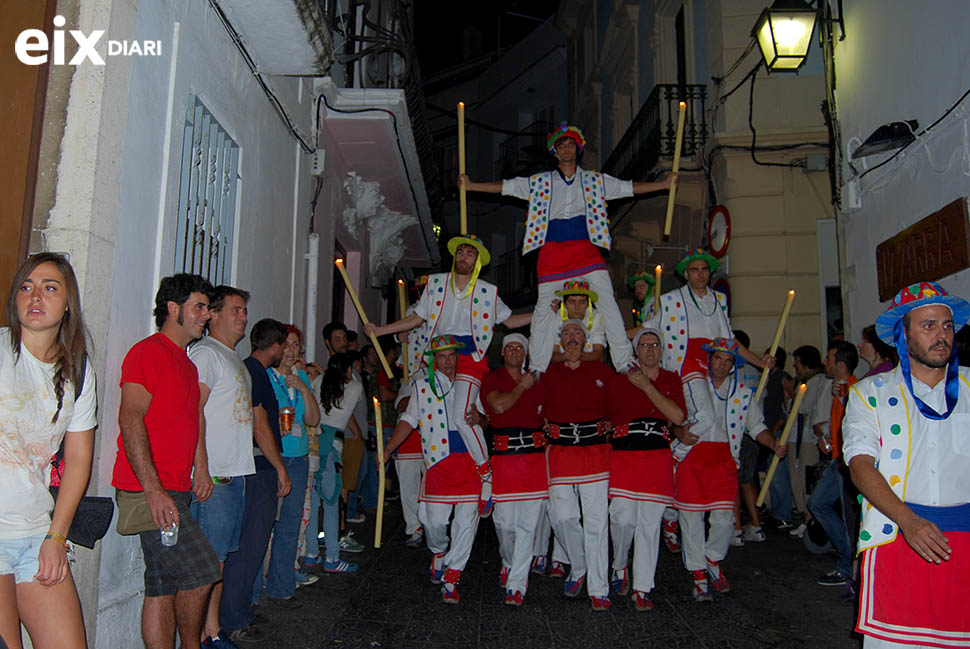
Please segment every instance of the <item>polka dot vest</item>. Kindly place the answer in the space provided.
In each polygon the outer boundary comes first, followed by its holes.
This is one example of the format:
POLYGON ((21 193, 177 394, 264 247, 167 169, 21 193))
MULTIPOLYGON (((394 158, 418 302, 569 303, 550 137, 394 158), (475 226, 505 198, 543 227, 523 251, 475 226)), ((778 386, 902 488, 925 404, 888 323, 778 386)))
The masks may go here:
MULTIPOLYGON (((541 247, 545 243, 550 215, 552 172, 544 172, 530 177, 530 193, 525 235, 523 242, 523 255, 541 247)), ((590 242, 608 250, 611 246, 611 241, 602 173, 583 170, 579 172, 585 200, 586 224, 590 242)))

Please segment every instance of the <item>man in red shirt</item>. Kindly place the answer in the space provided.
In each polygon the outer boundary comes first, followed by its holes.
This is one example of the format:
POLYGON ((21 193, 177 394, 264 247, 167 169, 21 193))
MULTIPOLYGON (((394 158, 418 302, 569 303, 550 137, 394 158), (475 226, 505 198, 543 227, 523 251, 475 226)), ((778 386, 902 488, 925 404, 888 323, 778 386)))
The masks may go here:
POLYGON ((595 610, 606 610, 611 606, 607 578, 608 552, 608 494, 610 451, 607 435, 608 429, 607 385, 615 374, 604 362, 580 360, 585 341, 585 327, 579 320, 569 320, 563 324, 560 340, 566 357, 565 362, 551 364, 540 383, 544 416, 548 422, 547 472, 549 479, 549 509, 551 522, 557 538, 565 547, 571 568, 564 590, 567 597, 578 597, 589 573, 588 592, 595 610))
POLYGON ((502 563, 500 580, 507 592, 505 604, 521 606, 526 591, 534 538, 544 503, 548 498, 548 484, 545 468, 543 424, 540 395, 532 375, 523 371, 528 345, 526 338, 520 334, 508 334, 503 338, 502 349, 503 366, 484 377, 481 390, 492 427, 491 457, 493 476, 494 520, 502 563))
POLYGON ((649 596, 654 584, 663 511, 673 502, 674 484, 674 467, 669 445, 669 426, 683 422, 686 410, 680 376, 661 368, 662 342, 658 331, 642 328, 633 339, 633 348, 638 367, 627 374, 616 375, 608 385, 608 404, 613 427, 610 460, 610 527, 614 553, 611 581, 615 593, 625 596, 629 590, 628 558, 630 546, 635 538, 633 581, 635 608, 642 611, 654 608, 649 596))
POLYGON ((111 483, 121 492, 142 492, 154 524, 139 533, 146 567, 141 636, 149 649, 173 647, 176 627, 183 647, 199 649, 205 609, 211 586, 221 578, 218 558, 188 508, 193 495, 204 502, 214 489, 206 469, 206 444, 199 430, 199 380, 195 365, 188 359, 185 348, 191 341, 200 338, 209 319, 209 295, 213 290, 208 281, 198 275, 180 274, 163 278, 155 298, 154 316, 160 332, 141 341, 130 349, 122 366, 118 450, 111 483), (175 529, 175 545, 163 545, 160 532, 175 529), (205 478, 192 483, 193 464, 205 478))

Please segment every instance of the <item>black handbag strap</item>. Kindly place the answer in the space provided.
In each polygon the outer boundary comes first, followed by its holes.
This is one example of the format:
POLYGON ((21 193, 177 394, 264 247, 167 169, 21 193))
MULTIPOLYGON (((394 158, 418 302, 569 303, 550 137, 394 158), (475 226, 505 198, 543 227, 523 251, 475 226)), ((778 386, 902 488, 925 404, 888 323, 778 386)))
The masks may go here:
MULTIPOLYGON (((74 386, 74 402, 76 403, 82 391, 86 376, 87 362, 87 353, 82 357, 80 369, 80 377, 79 384, 74 386)), ((64 457, 64 440, 62 439, 60 446, 51 461, 53 467, 57 474, 59 481, 61 478, 60 464, 64 457)))

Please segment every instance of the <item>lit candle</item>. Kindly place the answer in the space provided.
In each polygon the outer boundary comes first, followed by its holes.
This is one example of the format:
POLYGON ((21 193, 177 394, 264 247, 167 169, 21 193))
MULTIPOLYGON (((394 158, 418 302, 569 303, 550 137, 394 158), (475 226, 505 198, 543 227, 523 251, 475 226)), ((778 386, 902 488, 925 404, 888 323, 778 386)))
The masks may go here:
MULTIPOLYGON (((400 307, 400 319, 406 317, 407 304, 405 283, 404 280, 399 278, 398 281, 398 295, 400 307)), ((408 345, 406 341, 402 345, 402 365, 405 379, 410 376, 408 368, 408 345)))
MULTIPOLYGON (((364 326, 370 323, 356 293, 351 282, 345 267, 343 259, 339 258, 335 260, 335 264, 343 278, 346 287, 364 326)), ((376 351, 384 369, 389 379, 393 380, 393 372, 390 367, 376 336, 372 332, 369 337, 376 351)))
MULTIPOLYGON (((458 102, 457 106, 458 126, 458 157, 459 175, 463 175, 466 173, 465 160, 465 149, 464 106, 464 102, 458 102)), ((467 234, 467 215, 466 190, 462 183, 459 187, 460 215, 460 234, 463 235, 467 234)))
MULTIPOLYGON (((774 356, 779 344, 788 315, 796 292, 792 289, 788 291, 786 300, 776 332, 771 346, 769 352, 769 356, 774 356)), ((754 399, 757 402, 760 398, 766 385, 769 372, 769 367, 765 364, 754 399)))
MULTIPOLYGON (((788 437, 794 423, 797 419, 800 406, 804 398, 807 388, 807 383, 801 383, 799 386, 780 438, 779 437, 778 444, 783 446, 787 443, 788 437)), ((756 502, 756 506, 760 507, 763 503, 778 465, 780 458, 774 454, 770 465, 760 492, 756 502)))
POLYGON ((655 283, 653 291, 654 291, 654 313, 659 315, 660 311, 661 277, 662 279, 662 265, 658 264, 655 268, 655 283))
POLYGON ((378 500, 376 518, 374 548, 381 548, 381 536, 385 489, 385 469, 383 435, 382 418, 380 402, 377 397, 373 397, 373 401, 375 417, 379 481, 378 500))
MULTIPOLYGON (((682 146, 684 122, 686 107, 686 102, 680 101, 678 109, 678 121, 676 133, 675 148, 672 166, 672 174, 678 173, 682 146)), ((672 184, 669 191, 664 231, 664 237, 670 237, 673 212, 675 203, 676 184, 672 184)))

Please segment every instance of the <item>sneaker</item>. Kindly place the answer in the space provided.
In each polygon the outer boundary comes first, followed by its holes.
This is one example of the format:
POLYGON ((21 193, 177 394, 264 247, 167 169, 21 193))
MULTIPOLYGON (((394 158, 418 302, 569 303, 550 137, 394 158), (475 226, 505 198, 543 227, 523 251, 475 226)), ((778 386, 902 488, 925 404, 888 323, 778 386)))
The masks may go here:
POLYGON ((416 548, 421 546, 423 542, 423 531, 420 527, 417 531, 410 535, 408 537, 405 543, 406 547, 411 548, 416 548))
POLYGON ((510 568, 507 566, 503 565, 500 570, 499 579, 500 584, 503 588, 506 586, 509 574, 510 568))
POLYGON ((348 523, 357 524, 362 523, 367 519, 363 513, 359 513, 353 517, 347 516, 344 520, 348 523))
POLYGON ((202 647, 209 649, 239 649, 237 644, 230 639, 221 629, 215 638, 208 636, 201 644, 202 647))
POLYGON ((359 567, 356 563, 349 562, 339 559, 333 560, 326 560, 324 564, 324 571, 330 573, 352 573, 358 571, 359 567))
POLYGON ((786 521, 778 519, 773 519, 775 528, 779 530, 783 530, 790 529, 794 527, 793 523, 790 521, 786 521))
POLYGON ((627 568, 623 568, 622 570, 618 571, 614 570, 612 573, 611 584, 612 591, 621 596, 626 596, 629 592, 629 585, 627 568))
POLYGON ((547 571, 547 557, 544 555, 538 555, 533 558, 530 569, 531 573, 539 575, 545 575, 547 571))
POLYGON ((439 554, 434 554, 433 557, 430 569, 430 580, 432 584, 441 584, 443 579, 444 571, 443 558, 444 560, 444 553, 439 554))
POLYGON ((302 558, 302 564, 305 566, 315 566, 321 564, 323 561, 323 557, 319 555, 312 556, 308 555, 302 558))
POLYGON ((804 534, 807 529, 806 523, 802 523, 789 531, 789 535, 793 537, 802 538, 804 534))
POLYGON ((730 592, 730 586, 718 562, 712 562, 708 559, 707 564, 707 572, 710 578, 711 586, 715 592, 722 593, 726 593, 730 592))
POLYGON ((319 577, 315 575, 311 575, 302 570, 296 570, 296 587, 298 588, 302 586, 309 586, 315 584, 319 579, 319 577))
POLYGON ((504 601, 505 606, 506 605, 519 607, 524 603, 524 594, 520 591, 508 591, 504 601))
POLYGON ((228 636, 229 640, 239 645, 253 645, 262 642, 265 638, 265 632, 254 626, 248 626, 248 627, 230 632, 228 636))
POLYGON ((706 570, 696 570, 691 572, 693 579, 693 587, 692 594, 696 602, 712 602, 713 598, 710 593, 707 578, 708 576, 706 570))
POLYGON ((816 583, 823 586, 840 586, 846 584, 848 580, 845 576, 841 575, 838 571, 834 570, 817 578, 816 583))
POLYGON ((662 526, 663 536, 664 542, 668 550, 672 553, 678 553, 681 551, 681 547, 677 530, 678 525, 676 521, 668 521, 664 520, 662 526))
POLYGON ((745 543, 744 532, 739 529, 735 529, 731 539, 730 544, 733 547, 742 547, 745 543))
POLYGON ((564 595, 569 598, 578 598, 581 594, 581 592, 585 583, 585 574, 574 580, 570 579, 567 579, 564 584, 564 595))
POLYGON ((553 561, 548 571, 548 576, 554 578, 564 578, 566 573, 565 572, 564 563, 557 561, 553 561))
POLYGON ((592 607, 593 611, 604 611, 610 609, 612 604, 609 597, 600 597, 593 596, 591 597, 592 607))
POLYGON ((761 527, 749 526, 745 531, 744 529, 743 537, 744 541, 758 543, 766 541, 766 535, 761 527))
POLYGON ((460 601, 460 596, 457 589, 457 585, 453 583, 446 583, 441 586, 442 600, 448 604, 458 604, 460 601))
POLYGON ((634 591, 632 598, 634 603, 635 609, 638 611, 648 611, 653 609, 655 605, 649 597, 648 594, 642 591, 634 591))
POLYGON ((365 546, 353 539, 352 532, 348 531, 339 541, 339 550, 354 553, 358 553, 363 552, 365 546))
POLYGON ((292 595, 285 598, 279 598, 267 597, 268 601, 282 608, 293 610, 302 607, 302 602, 292 595))

